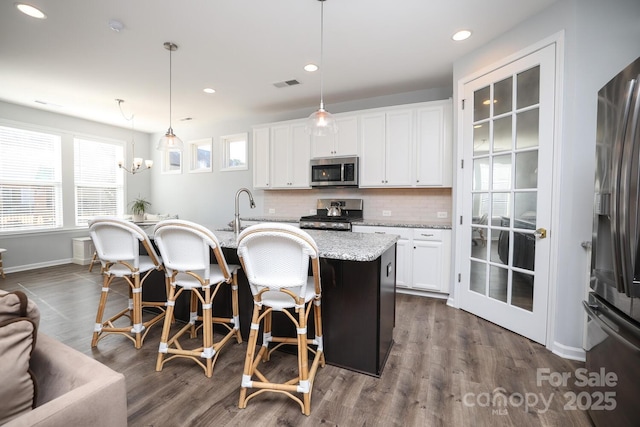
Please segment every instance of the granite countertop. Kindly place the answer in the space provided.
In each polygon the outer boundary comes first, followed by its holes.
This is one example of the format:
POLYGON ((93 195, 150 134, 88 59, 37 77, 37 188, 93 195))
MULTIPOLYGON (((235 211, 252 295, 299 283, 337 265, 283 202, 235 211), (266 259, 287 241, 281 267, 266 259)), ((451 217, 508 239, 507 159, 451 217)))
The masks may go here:
MULTIPOLYGON (((393 227, 414 228, 448 229, 452 229, 451 223, 440 223, 434 222, 412 221, 390 220, 371 219, 365 218, 361 221, 354 221, 353 225, 393 227)), ((298 223, 300 218, 298 217, 294 218, 290 217, 270 217, 266 216, 264 217, 242 217, 240 221, 272 222, 279 222, 298 223)))
MULTIPOLYGON (((379 257, 388 249, 396 243, 399 238, 398 235, 354 233, 339 231, 309 230, 305 230, 315 241, 319 249, 320 257, 340 260, 366 262, 375 260, 379 257)), ((234 249, 238 248, 235 233, 231 231, 221 230, 215 230, 214 233, 219 241, 221 247, 234 249)))
POLYGON ((389 220, 369 219, 365 218, 362 222, 357 222, 353 223, 354 225, 373 226, 391 227, 414 228, 446 229, 452 229, 451 223, 443 223, 423 222, 411 221, 389 220))

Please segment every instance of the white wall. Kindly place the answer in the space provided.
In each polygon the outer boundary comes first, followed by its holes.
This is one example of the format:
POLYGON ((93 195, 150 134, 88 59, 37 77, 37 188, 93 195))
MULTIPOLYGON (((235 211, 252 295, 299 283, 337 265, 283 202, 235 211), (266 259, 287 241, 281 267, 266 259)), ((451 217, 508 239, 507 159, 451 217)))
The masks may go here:
MULTIPOLYGON (((591 240, 597 92, 610 78, 640 55, 640 2, 636 0, 562 0, 454 64, 454 99, 458 99, 457 82, 466 77, 563 30, 565 35, 564 74, 562 100, 562 135, 557 142, 560 146, 558 186, 559 204, 552 209, 559 211, 559 222, 552 232, 560 244, 556 259, 552 262, 555 291, 554 324, 552 349, 558 353, 571 352, 582 347, 582 333, 584 318, 581 306, 588 284, 589 255, 581 246, 581 242, 591 240)), ((458 123, 455 109, 454 123, 458 123)))

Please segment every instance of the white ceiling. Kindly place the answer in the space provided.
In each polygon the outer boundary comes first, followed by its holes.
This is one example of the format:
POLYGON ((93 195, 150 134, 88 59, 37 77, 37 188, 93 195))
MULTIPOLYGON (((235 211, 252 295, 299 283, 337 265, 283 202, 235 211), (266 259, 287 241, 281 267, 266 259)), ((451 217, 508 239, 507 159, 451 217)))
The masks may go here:
MULTIPOLYGON (((135 114, 135 129, 148 132, 165 132, 169 122, 169 52, 162 47, 165 41, 175 42, 180 48, 173 54, 173 128, 189 125, 180 120, 189 117, 200 123, 224 121, 244 116, 318 107, 320 91, 320 72, 308 73, 301 67, 310 62, 320 63, 320 2, 316 0, 61 0, 25 0, 47 13, 47 20, 38 20, 24 15, 15 8, 14 1, 0 1, 0 100, 124 127, 129 126, 118 110, 115 98, 124 99, 123 109, 126 114, 135 114), (272 83, 291 79, 300 80, 300 85, 277 89, 272 83), (124 29, 116 33, 107 25, 112 18, 124 23, 124 29), (217 93, 209 95, 202 91, 211 86, 217 93)), ((324 4, 325 27, 324 50, 324 97, 327 110, 335 103, 405 92, 452 86, 452 63, 557 0, 461 0, 439 1, 416 0, 328 0, 324 4), (462 42, 452 42, 451 35, 463 27, 474 31, 471 38, 462 42)))

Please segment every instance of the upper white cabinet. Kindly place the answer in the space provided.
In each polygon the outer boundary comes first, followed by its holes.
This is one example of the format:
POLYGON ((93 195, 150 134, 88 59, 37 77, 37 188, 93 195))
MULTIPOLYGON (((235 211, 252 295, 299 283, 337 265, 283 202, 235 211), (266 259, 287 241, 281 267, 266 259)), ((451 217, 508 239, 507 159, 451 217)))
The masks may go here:
POLYGON ((271 184, 270 173, 270 129, 267 125, 263 127, 253 127, 253 139, 252 143, 253 149, 253 184, 254 188, 269 189, 271 184))
POLYGON ((358 130, 358 117, 354 115, 341 117, 335 116, 338 129, 338 133, 334 135, 320 136, 311 136, 311 158, 318 158, 348 156, 358 156, 358 143, 359 139, 358 130))
POLYGON ((452 100, 428 102, 415 111, 416 125, 416 143, 415 186, 422 187, 436 186, 441 187, 452 187, 452 163, 452 100))
POLYGON ((361 115, 360 120, 361 150, 360 159, 360 187, 446 187, 452 185, 451 100, 414 104, 411 109, 403 108, 378 109, 373 112, 361 115))
POLYGON ((253 172, 254 188, 269 189, 280 189, 309 188, 310 166, 310 139, 304 128, 304 121, 254 127, 253 134, 254 170, 253 172))
POLYGON ((361 145, 360 168, 360 187, 385 187, 412 186, 411 172, 413 137, 413 110, 401 110, 399 111, 379 112, 361 115, 361 145))
POLYGON ((254 127, 253 138, 254 168, 254 188, 275 189, 309 188, 310 170, 309 159, 314 158, 350 156, 359 156, 359 186, 367 188, 451 187, 453 170, 452 159, 452 100, 436 101, 336 114, 338 134, 319 137, 309 137, 304 130, 305 119, 267 124, 254 127))
POLYGON ((291 188, 308 188, 310 176, 310 147, 309 136, 305 131, 305 123, 297 123, 295 124, 275 126, 271 128, 271 139, 272 143, 271 152, 271 168, 272 184, 269 188, 278 188, 282 189, 291 188))

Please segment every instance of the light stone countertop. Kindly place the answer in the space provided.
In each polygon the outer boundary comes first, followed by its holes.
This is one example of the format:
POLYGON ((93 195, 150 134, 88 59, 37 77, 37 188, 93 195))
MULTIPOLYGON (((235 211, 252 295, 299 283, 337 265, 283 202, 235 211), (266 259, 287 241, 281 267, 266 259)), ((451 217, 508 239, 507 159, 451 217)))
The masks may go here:
MULTIPOLYGON (((427 222, 405 221, 389 219, 390 220, 372 219, 365 218, 361 221, 354 221, 352 225, 373 226, 392 227, 415 228, 446 229, 452 229, 451 223, 441 222, 427 222)), ((263 217, 242 217, 240 221, 271 222, 279 222, 298 223, 300 218, 298 217, 294 218, 290 217, 271 217, 265 216, 263 217)))
MULTIPOLYGON (((387 250, 395 244, 400 237, 396 235, 382 234, 356 233, 341 231, 305 230, 315 241, 319 249, 320 257, 340 260, 364 262, 373 261, 379 257, 387 250)), ((237 240, 234 232, 230 231, 215 230, 214 233, 219 241, 221 247, 235 249, 237 248, 237 240)))

